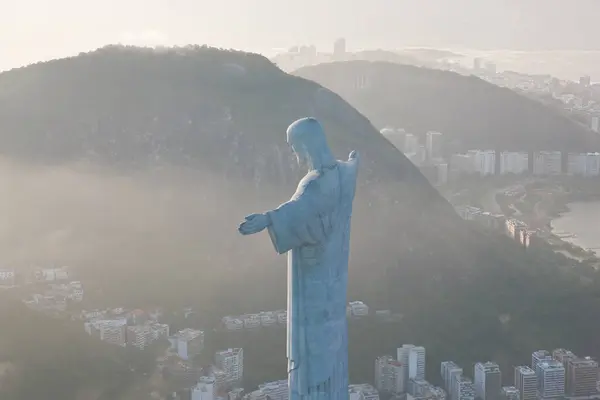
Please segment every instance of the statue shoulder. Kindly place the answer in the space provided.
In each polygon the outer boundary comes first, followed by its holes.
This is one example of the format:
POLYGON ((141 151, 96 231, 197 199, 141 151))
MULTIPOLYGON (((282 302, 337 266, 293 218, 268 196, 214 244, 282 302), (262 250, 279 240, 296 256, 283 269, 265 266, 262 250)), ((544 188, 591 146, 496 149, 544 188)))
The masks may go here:
POLYGON ((298 185, 298 191, 305 193, 317 189, 318 185, 318 181, 322 175, 317 171, 311 171, 305 175, 301 180, 298 185))
POLYGON ((300 182, 301 185, 307 186, 312 184, 318 180, 321 176, 319 172, 317 171, 310 171, 304 176, 300 182))
POLYGON ((343 165, 343 168, 346 173, 352 174, 356 175, 358 170, 360 160, 358 152, 354 151, 352 151, 349 155, 348 161, 338 162, 343 165))

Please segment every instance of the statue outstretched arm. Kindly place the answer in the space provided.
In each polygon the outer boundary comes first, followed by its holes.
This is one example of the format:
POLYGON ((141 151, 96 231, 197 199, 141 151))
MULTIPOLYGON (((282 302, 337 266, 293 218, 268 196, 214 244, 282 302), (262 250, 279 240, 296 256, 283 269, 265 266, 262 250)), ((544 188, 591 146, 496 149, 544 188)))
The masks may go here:
POLYGON ((308 181, 305 185, 301 185, 299 189, 291 199, 274 210, 265 213, 269 219, 268 231, 272 242, 275 249, 280 255, 292 249, 308 245, 314 245, 324 240, 326 227, 324 222, 319 216, 322 211, 322 202, 319 201, 319 196, 316 182, 312 181, 308 181))
POLYGON ((297 191, 289 201, 270 211, 260 214, 249 215, 244 222, 238 228, 239 232, 245 235, 252 234, 268 229, 273 246, 278 253, 282 254, 294 248, 311 245, 315 245, 323 241, 332 227, 333 221, 328 209, 328 202, 324 201, 320 193, 318 180, 321 177, 317 174, 309 174, 300 183, 297 191))
POLYGON ((268 214, 253 214, 245 217, 245 221, 240 224, 238 228, 239 232, 244 235, 248 235, 260 232, 266 228, 271 224, 270 218, 268 214))
POLYGON ((286 252, 290 249, 301 245, 300 241, 311 241, 311 238, 302 235, 302 226, 311 215, 312 211, 310 205, 310 191, 306 191, 306 186, 301 193, 296 193, 292 199, 273 210, 263 213, 247 215, 244 221, 239 225, 238 230, 242 235, 248 235, 258 233, 269 227, 270 236, 277 251, 281 254, 286 252))

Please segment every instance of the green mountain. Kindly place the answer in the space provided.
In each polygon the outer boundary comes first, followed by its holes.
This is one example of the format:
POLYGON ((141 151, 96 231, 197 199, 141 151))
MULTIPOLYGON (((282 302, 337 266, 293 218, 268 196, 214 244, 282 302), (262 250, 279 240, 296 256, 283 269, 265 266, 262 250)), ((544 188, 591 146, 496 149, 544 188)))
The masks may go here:
MULTIPOLYGON (((355 382, 371 380, 373 359, 403 343, 416 342, 428 346, 430 376, 433 380, 441 360, 449 358, 466 363, 494 357, 505 366, 528 359, 527 353, 540 347, 561 345, 590 353, 599 342, 595 334, 596 284, 583 287, 576 272, 561 272, 565 262, 544 249, 526 252, 502 236, 479 230, 463 221, 411 163, 375 130, 368 120, 336 94, 314 82, 284 73, 259 55, 201 47, 153 50, 112 46, 71 58, 38 64, 0 74, 0 175, 5 194, 0 211, 7 218, 0 248, 4 261, 13 265, 51 262, 72 265, 85 283, 87 300, 99 307, 159 305, 171 309, 192 305, 202 327, 213 327, 222 316, 285 308, 285 257, 275 256, 266 236, 240 238, 235 228, 245 214, 271 208, 290 198, 301 175, 285 142, 285 127, 296 118, 311 115, 322 120, 335 153, 341 159, 355 148, 362 156, 353 223, 349 297, 369 304, 374 309, 390 309, 404 315, 401 324, 362 324, 351 326, 351 379, 355 382)), ((244 342, 248 385, 285 376, 284 332, 274 332, 244 342)), ((241 338, 218 337, 209 346, 227 346, 241 338)), ((84 367, 73 364, 64 367, 68 375, 84 367)), ((33 339, 26 336, 20 346, 33 339)))
POLYGON ((596 151, 600 149, 600 136, 586 129, 555 110, 506 88, 500 88, 473 76, 464 76, 450 72, 382 62, 363 62, 358 61, 324 64, 300 69, 292 73, 314 81, 336 92, 379 127, 388 126, 400 127, 415 133, 422 134, 430 130, 442 131, 447 137, 447 152, 455 152, 476 149, 486 149, 530 151, 547 150, 574 151, 596 151))

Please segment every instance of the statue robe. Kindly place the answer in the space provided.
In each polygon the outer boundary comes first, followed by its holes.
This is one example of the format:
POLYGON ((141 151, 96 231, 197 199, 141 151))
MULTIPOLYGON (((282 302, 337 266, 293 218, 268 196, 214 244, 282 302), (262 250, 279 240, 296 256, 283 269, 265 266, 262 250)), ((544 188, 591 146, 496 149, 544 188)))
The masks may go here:
POLYGON ((339 161, 332 167, 310 172, 301 180, 295 193, 291 199, 274 210, 267 213, 271 221, 268 231, 276 251, 281 254, 288 252, 288 315, 287 336, 288 378, 291 400, 323 399, 348 400, 347 332, 346 305, 350 228, 350 222, 357 175, 358 159, 352 157, 346 162, 339 161))

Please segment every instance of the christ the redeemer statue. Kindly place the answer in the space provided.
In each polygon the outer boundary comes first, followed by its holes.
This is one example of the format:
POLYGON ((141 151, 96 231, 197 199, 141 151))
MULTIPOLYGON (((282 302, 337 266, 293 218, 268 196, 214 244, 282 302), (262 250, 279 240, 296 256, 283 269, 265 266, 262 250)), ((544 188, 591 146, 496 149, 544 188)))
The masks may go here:
POLYGON ((288 376, 290 400, 348 400, 348 346, 346 314, 350 224, 357 177, 358 159, 356 152, 351 153, 348 161, 337 161, 331 153, 320 123, 315 118, 303 118, 292 123, 287 130, 287 140, 300 164, 308 165, 308 173, 300 182, 295 193, 290 200, 274 210, 248 216, 239 227, 239 232, 245 235, 254 234, 267 228, 275 250, 280 254, 288 252, 288 315, 287 338, 288 376))

